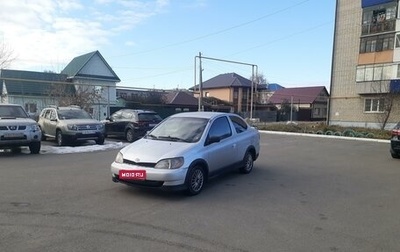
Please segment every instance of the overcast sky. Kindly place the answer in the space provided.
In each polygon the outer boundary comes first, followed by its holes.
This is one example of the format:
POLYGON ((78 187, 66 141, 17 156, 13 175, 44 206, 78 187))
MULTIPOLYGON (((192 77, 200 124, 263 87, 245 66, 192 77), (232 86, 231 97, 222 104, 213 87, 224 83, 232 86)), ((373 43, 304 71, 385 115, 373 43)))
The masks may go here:
MULTIPOLYGON (((98 50, 121 80, 118 86, 167 89, 174 88, 188 88, 194 85, 195 58, 201 52, 202 56, 257 65, 259 73, 263 74, 269 82, 288 87, 324 85, 328 87, 330 82, 335 6, 335 0, 283 0, 277 1, 263 0, 125 0, 13 0, 0 2, 0 41, 13 51, 16 59, 9 68, 19 70, 60 72, 74 57, 98 50)), ((252 75, 251 66, 220 62, 211 60, 203 60, 203 81, 220 74, 234 72, 248 78, 252 75)), ((196 80, 199 72, 197 68, 196 80)))

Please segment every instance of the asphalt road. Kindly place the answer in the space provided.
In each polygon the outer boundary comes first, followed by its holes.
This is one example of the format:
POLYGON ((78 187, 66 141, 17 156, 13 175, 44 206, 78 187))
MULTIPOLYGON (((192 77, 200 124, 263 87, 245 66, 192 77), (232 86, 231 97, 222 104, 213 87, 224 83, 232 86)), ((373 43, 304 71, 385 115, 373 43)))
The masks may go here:
POLYGON ((390 158, 387 143, 262 134, 262 152, 251 175, 244 175, 233 172, 212 180, 200 195, 189 197, 182 194, 133 188, 111 182, 109 167, 118 150, 108 150, 86 153, 29 155, 23 152, 18 154, 0 153, 0 251, 211 251, 400 251, 399 235, 400 231, 400 161, 390 158))

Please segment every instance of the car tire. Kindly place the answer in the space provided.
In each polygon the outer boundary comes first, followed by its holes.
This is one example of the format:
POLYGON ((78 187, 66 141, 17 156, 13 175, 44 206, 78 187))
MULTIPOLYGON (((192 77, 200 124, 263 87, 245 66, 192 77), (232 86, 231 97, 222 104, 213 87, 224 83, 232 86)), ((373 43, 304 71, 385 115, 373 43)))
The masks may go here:
POLYGON ((191 168, 190 168, 187 174, 185 182, 187 188, 186 190, 186 194, 190 196, 192 196, 196 195, 200 193, 204 186, 205 180, 206 180, 205 175, 204 169, 200 166, 195 166, 191 168))
POLYGON ((41 147, 41 142, 33 142, 29 144, 29 149, 31 154, 39 154, 41 147))
POLYGON ((392 158, 399 159, 400 159, 400 154, 396 153, 391 153, 392 158))
POLYGON ((11 152, 15 154, 21 153, 22 151, 21 147, 13 147, 12 149, 11 147, 11 152))
POLYGON ((98 137, 98 139, 96 140, 96 144, 101 145, 103 145, 105 141, 105 137, 103 136, 102 136, 98 137))
POLYGON ((61 130, 57 130, 56 135, 56 139, 58 147, 59 146, 63 146, 65 145, 65 141, 63 136, 61 130))
POLYGON ((254 159, 252 153, 249 151, 247 151, 244 157, 243 161, 243 165, 239 170, 240 172, 244 174, 248 174, 252 171, 254 164, 254 159))
POLYGON ((126 132, 125 136, 127 141, 129 142, 133 142, 135 140, 134 135, 134 130, 130 129, 129 128, 126 132))
POLYGON ((41 131, 41 141, 45 141, 46 139, 45 133, 42 129, 41 131))

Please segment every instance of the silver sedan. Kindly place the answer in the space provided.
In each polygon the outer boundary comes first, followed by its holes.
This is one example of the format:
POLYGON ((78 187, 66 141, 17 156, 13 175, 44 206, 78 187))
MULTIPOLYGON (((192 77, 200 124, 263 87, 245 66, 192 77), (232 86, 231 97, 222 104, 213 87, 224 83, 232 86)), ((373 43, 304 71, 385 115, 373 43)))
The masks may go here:
POLYGON ((241 173, 248 174, 253 170, 253 162, 257 159, 260 149, 260 136, 258 130, 248 124, 242 118, 235 114, 214 112, 187 112, 173 115, 167 118, 142 138, 123 148, 117 155, 115 160, 111 165, 112 181, 134 186, 149 187, 160 187, 166 189, 177 189, 184 190, 190 195, 195 195, 201 192, 207 179, 231 169, 238 168, 241 173))

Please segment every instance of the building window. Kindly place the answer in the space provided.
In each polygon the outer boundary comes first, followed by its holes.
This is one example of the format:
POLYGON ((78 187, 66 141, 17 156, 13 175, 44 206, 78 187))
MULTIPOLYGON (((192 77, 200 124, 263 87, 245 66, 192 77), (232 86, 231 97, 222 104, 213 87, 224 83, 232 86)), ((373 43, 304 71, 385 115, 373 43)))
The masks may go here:
POLYGON ((358 66, 356 72, 356 81, 359 82, 370 81, 389 80, 396 74, 395 69, 395 65, 391 64, 375 64, 377 65, 372 65, 358 66))
POLYGON ((398 64, 397 67, 397 73, 396 77, 399 78, 400 78, 400 64, 398 64))
POLYGON ((26 103, 25 106, 25 111, 28 113, 36 113, 37 111, 37 104, 33 103, 26 103))
MULTIPOLYGON (((384 51, 388 50, 392 50, 394 49, 395 37, 393 34, 384 34, 386 35, 373 36, 365 38, 361 38, 360 43, 360 53, 366 53, 384 51)), ((397 35, 396 38, 396 47, 397 45, 398 41, 397 35)))
POLYGON ((369 113, 378 112, 383 112, 384 110, 384 99, 382 98, 367 98, 366 97, 365 102, 364 112, 371 112, 369 113))

